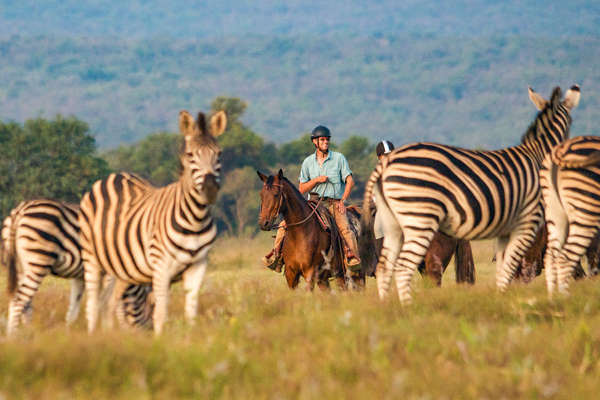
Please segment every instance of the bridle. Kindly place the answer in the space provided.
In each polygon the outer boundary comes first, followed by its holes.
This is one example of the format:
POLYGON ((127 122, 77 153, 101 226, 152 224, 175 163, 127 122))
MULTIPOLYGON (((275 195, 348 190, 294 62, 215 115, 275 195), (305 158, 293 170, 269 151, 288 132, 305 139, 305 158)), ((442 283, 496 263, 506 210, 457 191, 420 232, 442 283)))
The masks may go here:
MULTIPOLYGON (((324 196, 320 196, 316 206, 309 205, 312 209, 312 210, 307 217, 300 221, 295 223, 287 224, 283 227, 286 231, 290 227, 297 226, 301 225, 305 223, 314 215, 324 196)), ((277 211, 275 215, 280 215, 280 210, 284 200, 283 185, 273 183, 269 186, 276 186, 280 188, 280 192, 279 197, 280 195, 277 211)), ((280 224, 278 224, 268 229, 269 230, 277 230, 280 228, 280 224)), ((262 209, 262 201, 261 203, 261 211, 262 209)))

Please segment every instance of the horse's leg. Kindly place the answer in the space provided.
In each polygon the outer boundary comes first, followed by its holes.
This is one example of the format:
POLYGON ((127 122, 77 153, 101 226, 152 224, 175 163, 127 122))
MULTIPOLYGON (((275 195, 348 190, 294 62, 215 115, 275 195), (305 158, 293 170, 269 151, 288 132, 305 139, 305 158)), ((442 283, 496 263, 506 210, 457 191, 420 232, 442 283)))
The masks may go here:
POLYGON ((307 284, 306 289, 308 291, 313 291, 314 289, 317 278, 315 272, 315 268, 311 267, 304 273, 304 277, 306 281, 307 284))
POLYGON ((364 270, 362 270, 358 273, 353 273, 351 277, 355 287, 358 290, 362 290, 365 288, 366 284, 366 279, 365 275, 364 270))
POLYGON ((464 283, 475 284, 475 273, 473 256, 471 246, 469 240, 458 239, 455 249, 455 267, 456 283, 464 283))
POLYGON ((292 267, 288 264, 286 267, 284 272, 288 286, 290 289, 294 289, 298 286, 300 274, 298 270, 294 267, 292 267))
POLYGON ((446 250, 437 243, 433 243, 437 240, 434 236, 434 240, 430 246, 428 251, 425 256, 424 261, 424 273, 425 281, 430 281, 438 287, 441 287, 443 271, 444 271, 447 264, 443 263, 444 254, 439 254, 446 250))

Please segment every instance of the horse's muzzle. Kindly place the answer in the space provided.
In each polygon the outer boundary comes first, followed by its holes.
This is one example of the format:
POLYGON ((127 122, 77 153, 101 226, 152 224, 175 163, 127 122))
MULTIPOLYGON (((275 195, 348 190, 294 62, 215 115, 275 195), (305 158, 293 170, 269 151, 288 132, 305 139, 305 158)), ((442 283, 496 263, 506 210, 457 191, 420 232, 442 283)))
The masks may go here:
POLYGON ((259 225, 260 229, 264 231, 270 231, 273 225, 273 222, 267 219, 263 220, 259 219, 259 225))

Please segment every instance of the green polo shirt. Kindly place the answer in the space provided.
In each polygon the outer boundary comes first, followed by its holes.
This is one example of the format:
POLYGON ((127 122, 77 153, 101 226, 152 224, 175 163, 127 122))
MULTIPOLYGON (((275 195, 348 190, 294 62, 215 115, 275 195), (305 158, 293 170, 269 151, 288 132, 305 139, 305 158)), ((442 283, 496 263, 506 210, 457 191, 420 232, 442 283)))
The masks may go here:
POLYGON ((321 166, 316 159, 316 152, 307 157, 302 164, 299 180, 302 184, 319 176, 325 175, 329 178, 327 182, 318 184, 309 192, 317 193, 321 196, 337 199, 341 199, 345 189, 345 182, 347 177, 352 174, 345 156, 341 153, 329 150, 327 157, 321 166))

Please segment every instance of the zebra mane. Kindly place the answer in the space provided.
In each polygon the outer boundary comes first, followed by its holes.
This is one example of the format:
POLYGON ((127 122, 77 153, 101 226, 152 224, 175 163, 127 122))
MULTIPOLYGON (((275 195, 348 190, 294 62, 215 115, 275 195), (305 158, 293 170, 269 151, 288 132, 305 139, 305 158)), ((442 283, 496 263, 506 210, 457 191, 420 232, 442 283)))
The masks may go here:
POLYGON ((537 129, 536 129, 538 120, 541 119, 544 114, 548 113, 550 109, 555 112, 558 107, 561 103, 560 102, 562 95, 562 90, 558 86, 553 89, 550 101, 549 100, 543 110, 539 111, 535 119, 531 122, 529 126, 523 135, 522 134, 521 143, 523 144, 530 141, 534 141, 537 137, 537 129))

